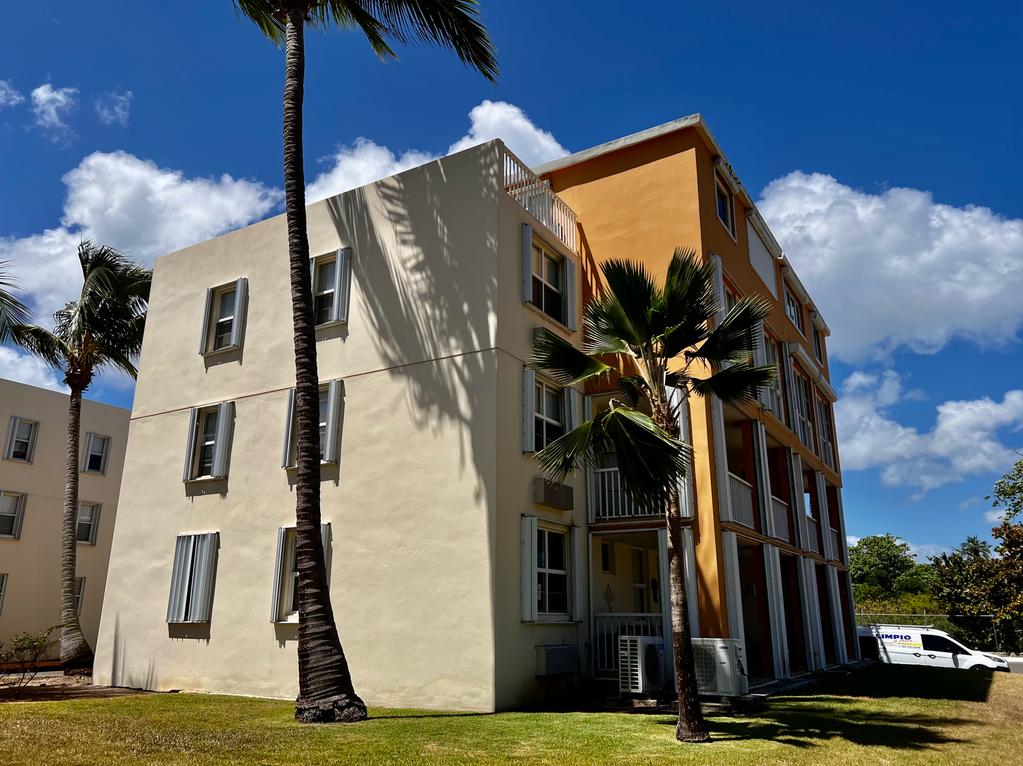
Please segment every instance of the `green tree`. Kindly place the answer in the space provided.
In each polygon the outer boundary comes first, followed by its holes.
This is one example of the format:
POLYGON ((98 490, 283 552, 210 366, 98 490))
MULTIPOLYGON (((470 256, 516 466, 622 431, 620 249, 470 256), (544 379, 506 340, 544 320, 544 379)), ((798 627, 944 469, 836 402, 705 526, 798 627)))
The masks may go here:
POLYGON ((1004 475, 995 483, 992 493, 987 499, 991 500, 993 507, 1004 511, 1004 519, 1011 520, 1020 517, 1023 512, 1023 459, 1021 459, 1004 475))
POLYGON ((972 536, 953 551, 932 558, 935 576, 934 594, 954 626, 953 633, 968 645, 988 648, 993 644, 992 617, 997 611, 993 595, 1000 575, 1000 560, 991 557, 990 544, 972 536))
POLYGON ((92 667, 93 653, 82 633, 75 607, 76 533, 78 507, 80 420, 83 394, 99 369, 115 368, 135 378, 135 362, 141 349, 152 273, 135 264, 113 249, 85 241, 79 246, 78 257, 84 281, 79 297, 55 312, 53 330, 27 324, 15 324, 10 332, 14 343, 64 375, 64 382, 70 390, 67 426, 64 505, 61 544, 60 591, 60 658, 66 673, 76 673, 92 667))
POLYGON ((853 583, 857 588, 857 597, 863 595, 875 598, 886 598, 897 594, 896 582, 913 569, 916 565, 908 544, 889 534, 863 537, 854 545, 849 548, 849 572, 853 583))
POLYGON ((585 310, 583 351, 547 330, 537 334, 533 346, 532 366, 545 372, 566 386, 591 381, 617 381, 617 391, 607 408, 548 445, 535 455, 550 480, 561 481, 572 471, 597 464, 613 452, 626 491, 641 503, 664 508, 667 530, 672 639, 679 714, 675 736, 681 741, 705 741, 710 738, 699 706, 682 563, 682 519, 677 485, 687 470, 689 447, 680 440, 679 413, 690 395, 717 396, 728 405, 754 401, 759 387, 768 384, 777 373, 772 366, 755 366, 751 360, 763 319, 770 313, 770 304, 760 298, 741 298, 715 326, 711 324, 720 307, 714 290, 711 265, 699 262, 692 250, 675 250, 663 286, 658 287, 640 262, 611 260, 600 266, 608 289, 591 300, 585 310))
POLYGON ((894 583, 894 590, 896 594, 925 594, 931 592, 935 579, 933 567, 930 563, 917 563, 898 576, 894 583))
POLYGON ((259 27, 264 35, 285 49, 283 107, 284 179, 296 373, 296 510, 299 614, 298 648, 299 690, 295 717, 302 722, 353 722, 366 718, 365 704, 356 694, 335 624, 327 586, 320 532, 320 460, 318 426, 318 379, 305 204, 304 160, 302 138, 306 27, 323 31, 334 28, 361 31, 379 58, 395 58, 391 43, 423 42, 441 45, 492 81, 498 75, 493 45, 478 16, 476 0, 233 0, 236 7, 259 27))
POLYGON ((0 261, 0 345, 8 340, 12 326, 29 322, 29 313, 27 307, 14 295, 13 291, 16 286, 15 280, 8 273, 9 264, 5 261, 0 261))

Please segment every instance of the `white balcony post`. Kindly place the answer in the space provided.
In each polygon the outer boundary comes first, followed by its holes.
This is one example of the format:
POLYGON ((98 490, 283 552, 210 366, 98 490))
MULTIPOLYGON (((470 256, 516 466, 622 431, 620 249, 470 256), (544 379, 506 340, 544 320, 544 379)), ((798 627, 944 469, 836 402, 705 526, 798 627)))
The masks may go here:
POLYGON ((752 421, 752 427, 751 431, 753 440, 758 505, 760 510, 761 529, 766 536, 775 536, 774 529, 771 486, 766 443, 766 431, 763 424, 759 421, 752 421))
MULTIPOLYGON (((723 405, 719 398, 712 395, 710 399, 714 464, 719 504, 719 520, 730 521, 734 520, 730 502, 729 491, 723 405)), ((725 316, 725 301, 722 264, 719 256, 711 254, 709 259, 713 269, 713 285, 719 308, 715 318, 715 324, 719 324, 725 316)))
POLYGON ((726 600, 729 636, 742 642, 743 654, 745 654, 744 626, 737 538, 736 533, 729 531, 722 531, 722 544, 726 594, 726 600))
POLYGON ((789 678, 790 674, 787 633, 785 618, 785 609, 779 550, 774 545, 763 544, 772 648, 772 655, 775 679, 789 678))
POLYGON ((808 537, 805 507, 805 492, 803 484, 803 475, 801 459, 794 450, 788 449, 789 458, 791 495, 790 518, 794 519, 798 538, 798 544, 802 549, 806 550, 808 546, 808 537))
POLYGON ((826 657, 824 649, 820 607, 816 576, 816 564, 813 559, 800 557, 800 586, 804 604, 804 623, 806 627, 808 654, 808 666, 811 671, 820 670, 826 666, 826 657))
POLYGON ((846 650, 846 639, 844 625, 844 616, 842 611, 838 581, 838 573, 835 567, 827 565, 825 569, 828 589, 828 593, 832 622, 832 631, 834 639, 836 657, 838 664, 844 664, 848 662, 848 654, 846 650))
POLYGON ((822 472, 814 470, 814 479, 816 488, 818 511, 818 526, 820 530, 821 553, 825 560, 831 560, 835 557, 831 554, 832 541, 830 530, 830 517, 826 491, 826 484, 822 472))

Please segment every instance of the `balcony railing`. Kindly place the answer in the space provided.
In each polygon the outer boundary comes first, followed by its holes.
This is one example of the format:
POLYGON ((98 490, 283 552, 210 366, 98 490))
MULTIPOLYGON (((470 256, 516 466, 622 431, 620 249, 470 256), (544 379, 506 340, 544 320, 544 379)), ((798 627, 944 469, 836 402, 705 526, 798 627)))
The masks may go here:
POLYGON ((741 478, 729 472, 728 480, 733 520, 749 527, 755 528, 755 523, 753 499, 753 486, 741 478))
POLYGON ((774 529, 774 536, 785 541, 791 541, 790 523, 790 513, 788 504, 784 501, 776 497, 771 497, 772 514, 774 529))
POLYGON ((663 509, 650 509, 636 502, 623 488, 619 472, 616 467, 595 469, 592 472, 592 481, 593 495, 590 499, 591 519, 595 521, 628 519, 638 517, 661 516, 663 509))
POLYGON ((617 677, 619 666, 619 637, 623 635, 628 636, 646 636, 663 637, 664 632, 662 615, 658 613, 595 613, 593 617, 594 634, 593 643, 593 672, 596 677, 617 677))
POLYGON ((539 178, 520 160, 510 152, 505 151, 503 161, 504 187, 507 193, 536 218, 573 252, 577 252, 577 233, 576 214, 550 187, 549 181, 539 178))
POLYGON ((806 525, 808 538, 805 542, 805 549, 816 553, 820 553, 820 538, 818 532, 818 523, 814 517, 806 516, 806 525))

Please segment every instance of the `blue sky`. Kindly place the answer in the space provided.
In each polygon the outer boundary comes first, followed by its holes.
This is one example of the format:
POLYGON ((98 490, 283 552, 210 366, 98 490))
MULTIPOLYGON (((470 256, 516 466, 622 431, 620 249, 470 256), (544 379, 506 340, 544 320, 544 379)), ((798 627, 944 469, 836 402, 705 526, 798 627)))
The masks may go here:
MULTIPOLYGON (((440 51, 403 48, 400 62, 379 63, 356 34, 309 35, 306 114, 307 179, 325 194, 499 133, 528 160, 579 149, 696 111, 702 112, 832 326, 832 380, 844 395, 839 411, 849 534, 896 533, 926 552, 955 545, 969 534, 986 534, 991 526, 983 496, 1023 442, 1023 374, 1018 337, 1023 318, 1023 131, 1017 54, 1023 11, 1018 3, 866 3, 828 7, 815 3, 647 6, 643 12, 619 2, 484 2, 483 12, 499 51, 502 79, 493 87, 440 51)), ((11 260, 42 315, 74 289, 66 248, 84 234, 121 247, 145 259, 279 211, 281 54, 233 11, 230 1, 169 4, 51 2, 43 13, 23 3, 7 9, 9 36, 0 57, 0 257, 11 260)), ((0 348, 0 375, 53 384, 44 371, 0 348)), ((104 377, 93 396, 129 405, 130 385, 104 377)))

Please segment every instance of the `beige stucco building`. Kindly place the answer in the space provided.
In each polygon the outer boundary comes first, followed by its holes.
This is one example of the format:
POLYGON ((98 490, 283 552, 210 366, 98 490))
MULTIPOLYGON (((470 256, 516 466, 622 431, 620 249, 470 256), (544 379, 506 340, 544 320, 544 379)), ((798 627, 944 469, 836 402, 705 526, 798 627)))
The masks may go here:
MULTIPOLYGON (((572 169, 594 157, 552 165, 541 180, 496 140, 308 206, 321 382, 322 512, 334 608, 357 688, 369 704, 478 710, 505 709, 563 692, 586 678, 615 677, 620 635, 660 636, 665 625, 663 521, 631 507, 618 490, 613 465, 555 488, 542 482, 532 453, 602 404, 601 391, 561 389, 527 367, 532 333, 542 326, 578 343, 583 304, 593 288, 598 261, 613 254, 666 258, 675 244, 687 244, 721 264, 721 292, 754 290, 745 233, 728 237, 736 251, 713 251, 696 223, 677 229, 677 210, 653 210, 649 220, 628 218, 637 196, 625 177, 615 193, 613 172, 599 193, 619 195, 624 221, 637 221, 636 235, 662 226, 672 243, 665 253, 626 245, 627 226, 605 235, 608 211, 572 169)), ((281 215, 157 260, 129 439, 129 449, 95 667, 98 683, 285 697, 297 692, 293 597, 292 344, 285 221, 281 215)), ((803 519, 829 512, 793 491, 783 540, 763 497, 772 497, 754 441, 761 412, 729 412, 699 403, 686 427, 701 458, 690 485, 689 565, 695 634, 758 651, 773 636, 767 679, 843 661, 849 655, 840 616, 849 606, 842 550, 811 546, 803 519), (721 511, 720 491, 732 471, 750 490, 730 506, 751 509, 721 511), (804 630, 802 666, 788 663, 787 614, 804 630), (796 601, 785 607, 785 576, 771 547, 791 557, 796 601), (769 602, 761 594, 742 603, 742 577, 774 583, 769 602), (820 615, 828 620, 830 648, 824 646, 820 615), (821 611, 820 593, 835 607, 821 611)), ((688 142, 694 155, 676 165, 654 166, 635 153, 631 162, 663 174, 638 179, 644 197, 650 183, 670 182, 687 216, 706 216, 704 196, 713 204, 715 176, 701 177, 693 141, 703 141, 699 120, 666 132, 688 142)), ((791 479, 792 457, 807 453, 807 471, 828 472, 814 452, 789 431, 779 405, 771 444, 791 479)), ((770 293, 795 281, 773 239, 758 263, 771 271, 770 293)), ((745 232, 747 199, 729 175, 732 228, 745 232)), ((802 290, 800 307, 809 320, 813 305, 802 290)), ((812 371, 826 385, 826 364, 812 371)), ((635 151, 628 144, 600 155, 635 151)))
MULTIPOLYGON (((59 624, 59 569, 66 455, 66 426, 68 395, 0 378, 0 421, 5 427, 2 458, 0 462, 0 643, 21 632, 37 633, 59 624)), ((96 644, 126 444, 130 411, 85 399, 81 413, 80 501, 77 531, 77 594, 81 627, 91 647, 96 644)))

